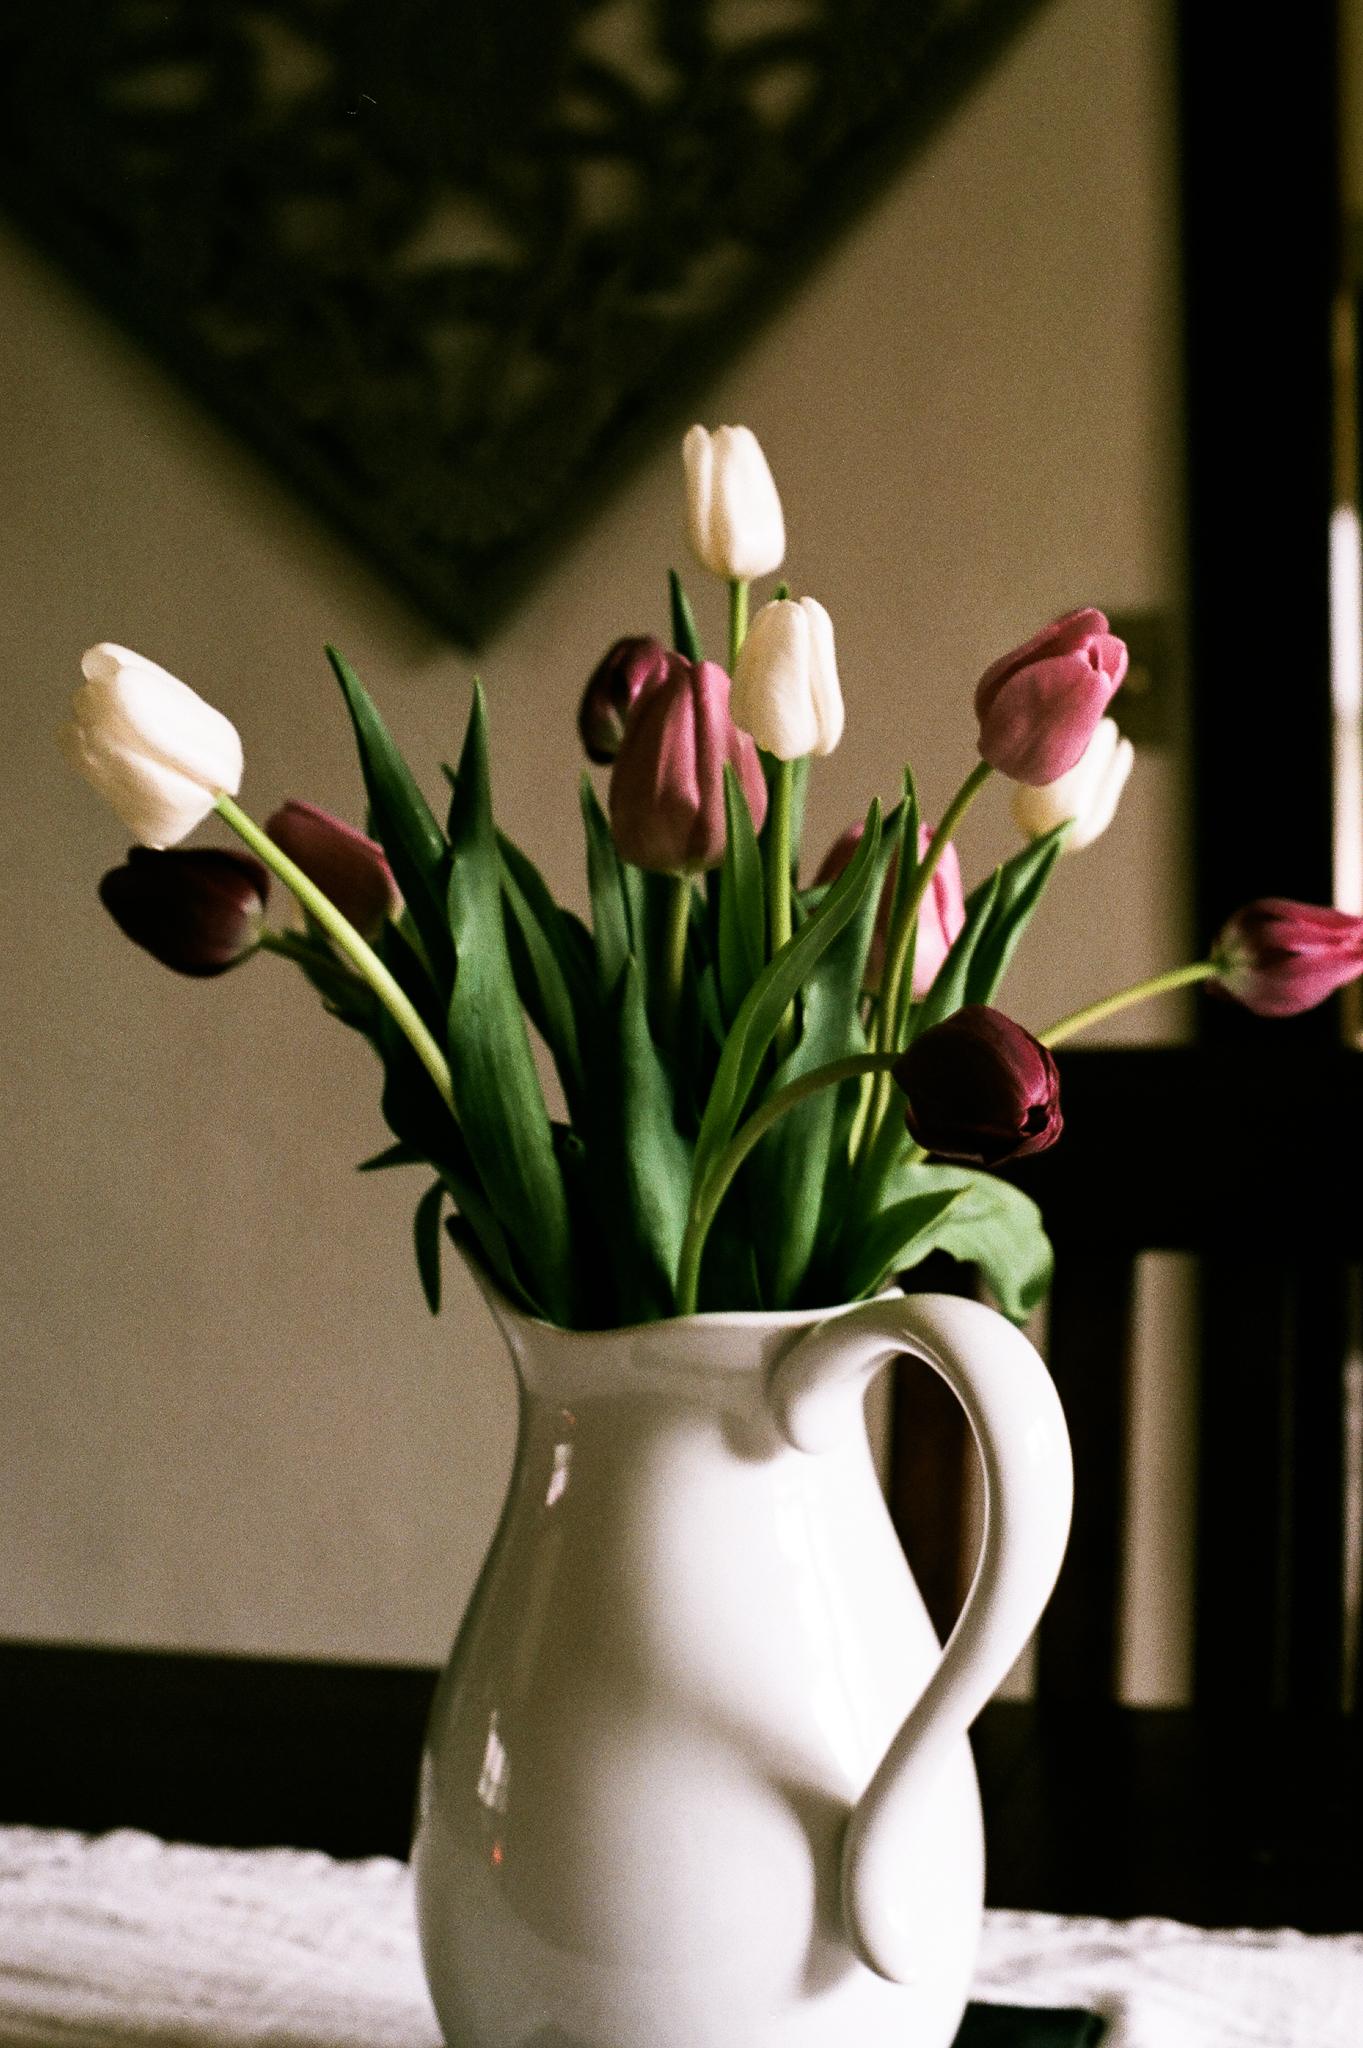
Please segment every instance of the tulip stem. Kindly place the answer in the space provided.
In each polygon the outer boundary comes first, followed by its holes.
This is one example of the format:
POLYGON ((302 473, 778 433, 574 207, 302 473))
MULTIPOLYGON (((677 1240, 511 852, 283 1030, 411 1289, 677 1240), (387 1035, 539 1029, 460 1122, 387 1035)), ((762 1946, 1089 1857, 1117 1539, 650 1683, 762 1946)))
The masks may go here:
MULTIPOLYGON (((989 763, 980 761, 961 785, 932 837, 888 937, 886 959, 875 1025, 875 1047, 880 1052, 898 1052, 902 1047, 912 995, 911 969, 905 977, 916 936, 919 911, 941 858, 963 816, 993 772, 989 763)), ((883 1069, 873 1088, 870 1105, 860 1127, 860 1157, 868 1157, 888 1113, 890 1098, 888 1077, 883 1069)))
MULTIPOLYGON (((767 893, 769 910, 769 960, 773 958, 790 939, 792 927, 791 885, 791 847, 794 771, 794 760, 777 759, 770 792, 771 809, 768 845, 767 893)), ((795 1029, 795 1013, 793 1002, 783 1015, 774 1039, 776 1057, 778 1066, 792 1049, 795 1029)))
POLYGON ((235 802, 225 791, 216 798, 215 809, 246 844, 284 884, 333 941, 387 1009, 413 1047, 445 1103, 457 1122, 450 1071, 442 1052, 415 1007, 382 961, 335 905, 235 802))
POLYGON ((1224 963, 1213 960, 1205 960, 1180 967, 1150 978, 1069 1014, 1038 1035, 1041 1044, 1050 1048, 1078 1034, 1093 1024, 1149 998, 1183 987, 1202 982, 1223 971, 1224 963))
POLYGON ((701 1260, 708 1231, 728 1189, 744 1159, 771 1126, 798 1103, 822 1089, 862 1075, 887 1075, 899 1055, 875 1052, 848 1056, 824 1065, 790 1083, 764 1102, 733 1136, 699 1189, 694 1189, 680 1255, 676 1287, 677 1315, 695 1314, 701 1260))
POLYGON ((669 1053, 675 1053, 679 1030, 692 900, 692 884, 689 875, 682 874, 672 877, 672 894, 669 906, 667 936, 665 1002, 663 1019, 664 1039, 669 1053))
POLYGON ((735 578, 729 581, 729 629, 728 667, 731 678, 748 629, 749 585, 747 580, 735 578))

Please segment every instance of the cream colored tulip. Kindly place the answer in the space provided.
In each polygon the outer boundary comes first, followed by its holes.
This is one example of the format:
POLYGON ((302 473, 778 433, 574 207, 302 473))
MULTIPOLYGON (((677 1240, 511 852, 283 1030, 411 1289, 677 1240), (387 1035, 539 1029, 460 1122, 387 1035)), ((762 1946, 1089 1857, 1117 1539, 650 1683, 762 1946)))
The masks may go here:
POLYGON ((1134 761, 1132 742, 1122 737, 1113 718, 1101 719, 1087 748, 1077 764, 1049 785, 1035 788, 1021 783, 1014 787, 1012 809, 1015 821, 1026 837, 1038 838, 1069 818, 1075 821, 1064 850, 1070 854, 1089 846, 1111 822, 1134 761))
POLYGON ((178 844, 210 812, 219 793, 237 794, 244 766, 240 738, 231 723, 181 681, 142 656, 110 642, 88 649, 80 664, 87 681, 73 698, 73 719, 58 730, 57 743, 65 759, 105 798, 140 844, 159 849, 178 844))
POLYGON ((843 731, 844 709, 838 676, 832 624, 827 611, 815 600, 806 596, 798 601, 776 600, 763 607, 754 618, 736 665, 729 711, 735 723, 768 752, 782 760, 795 760, 809 754, 828 755, 836 746, 843 731))
POLYGON ((686 477, 690 544, 699 562, 712 573, 728 580, 747 581, 773 572, 784 559, 785 537, 781 504, 762 449, 749 428, 722 426, 712 434, 697 424, 685 436, 681 451, 686 477))

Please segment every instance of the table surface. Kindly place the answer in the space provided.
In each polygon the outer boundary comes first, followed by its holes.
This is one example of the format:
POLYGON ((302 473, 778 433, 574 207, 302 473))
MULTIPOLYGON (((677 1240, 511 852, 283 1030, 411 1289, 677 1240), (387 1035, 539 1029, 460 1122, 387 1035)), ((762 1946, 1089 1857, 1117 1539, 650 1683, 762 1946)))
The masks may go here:
MULTIPOLYGON (((59 2041, 67 2048, 151 2048, 173 2038, 179 2048, 233 2048, 268 2037, 272 2048, 440 2048, 440 2035, 420 1973, 408 1867, 387 1857, 344 1863, 312 1850, 208 1850, 125 1829, 99 1838, 46 1829, 0 1828, 0 2041, 33 2047, 59 2041)), ((1363 1935, 1308 1936, 1288 1931, 1209 1932, 1165 1920, 1114 1921, 995 1910, 987 1914, 973 1997, 1002 2005, 1087 2007, 1108 2021, 1103 2048, 1359 2048, 1363 2040, 1363 1935)))

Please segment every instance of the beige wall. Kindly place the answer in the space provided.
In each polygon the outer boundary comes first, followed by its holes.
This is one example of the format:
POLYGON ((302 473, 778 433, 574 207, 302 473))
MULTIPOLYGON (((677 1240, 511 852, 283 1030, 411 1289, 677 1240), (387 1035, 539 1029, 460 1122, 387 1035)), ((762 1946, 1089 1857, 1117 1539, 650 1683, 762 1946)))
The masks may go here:
MULTIPOLYGON (((6 1019, 0 1634, 424 1662, 442 1657, 492 1527, 512 1451, 513 1387, 487 1315, 461 1274, 432 1324, 414 1281, 408 1224, 420 1177, 355 1178, 352 1164, 384 1142, 371 1060, 273 959, 205 986, 172 978, 120 939, 93 892, 126 843, 117 823, 59 763, 50 743, 85 645, 107 637, 141 649, 195 685, 239 724, 248 758, 243 799, 258 817, 292 794, 360 816, 358 777, 320 643, 335 638, 364 672, 428 787, 460 739, 471 670, 59 276, 7 231, 0 235, 0 670, 9 685, 4 869, 13 916, 2 979, 6 1019)), ((929 805, 940 808, 973 756, 968 688, 984 662, 1064 607, 1177 605, 1179 569, 1170 128, 1162 0, 1055 0, 959 117, 709 398, 706 419, 748 422, 767 447, 787 505, 792 582, 828 603, 837 625, 850 727, 810 795, 812 848, 893 787, 910 751, 929 805)), ((479 663, 490 693, 499 815, 571 901, 582 903, 572 713, 581 678, 616 633, 664 627, 663 570, 682 551, 675 450, 663 448, 575 546, 479 663)), ((1146 753, 1108 839, 1064 868, 1008 1002, 1030 1024, 1180 956, 1184 928, 1179 768, 1171 757, 1146 753)), ((961 839, 970 874, 1014 844, 1002 805, 985 802, 961 839)), ((718 642, 719 592, 709 591, 706 624, 718 642)), ((1132 1028, 1172 1031, 1175 1012, 1132 1028)))

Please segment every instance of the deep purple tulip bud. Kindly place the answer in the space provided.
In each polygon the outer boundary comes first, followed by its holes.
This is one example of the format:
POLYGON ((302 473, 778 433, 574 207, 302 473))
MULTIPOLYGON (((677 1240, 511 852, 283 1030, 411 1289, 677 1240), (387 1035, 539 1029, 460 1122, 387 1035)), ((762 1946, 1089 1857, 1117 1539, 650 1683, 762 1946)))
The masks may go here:
POLYGON ((1258 1015, 1272 1017, 1293 1015, 1315 1007, 1340 987, 1363 975, 1363 918, 1340 910, 1269 897, 1257 900, 1235 912, 1218 935, 1211 952, 1220 970, 1207 985, 1210 993, 1235 1000, 1258 1015))
POLYGON ((354 828, 311 803, 291 799, 267 820, 266 833, 331 901, 367 941, 373 942, 380 934, 387 918, 399 914, 403 902, 381 846, 354 828))
POLYGON ((975 708, 980 723, 979 752, 984 760, 1014 781, 1036 787, 1047 787, 1082 759, 1108 703, 1125 675, 1128 658, 1125 643, 1109 633, 1106 617, 1095 609, 1080 609, 1052 623, 1027 642, 991 665, 976 687, 975 708))
POLYGON ((123 933, 173 970, 189 976, 207 977, 221 974, 254 949, 259 937, 271 882, 265 865, 247 853, 213 848, 156 850, 134 845, 125 864, 106 873, 99 886, 99 897, 123 933))
POLYGON ((908 1100, 906 1122, 911 1135, 930 1155, 945 1160, 988 1168, 1047 1149, 1060 1136, 1059 1076, 1051 1053, 1020 1026, 994 1008, 970 1004, 923 1033, 898 1060, 892 1074, 908 1100))
POLYGON ((766 820, 767 792, 754 741, 736 727, 729 713, 730 677, 713 661, 693 664, 676 654, 667 654, 662 668, 647 679, 635 698, 610 778, 609 804, 612 831, 619 854, 637 866, 662 873, 696 872, 717 866, 725 856, 726 830, 723 771, 726 762, 734 767, 758 831, 766 820))
POLYGON ((668 653, 660 641, 649 636, 619 639, 606 653, 587 683, 578 716, 579 732, 588 758, 597 765, 610 765, 618 754, 630 708, 646 681, 662 672, 668 653))

